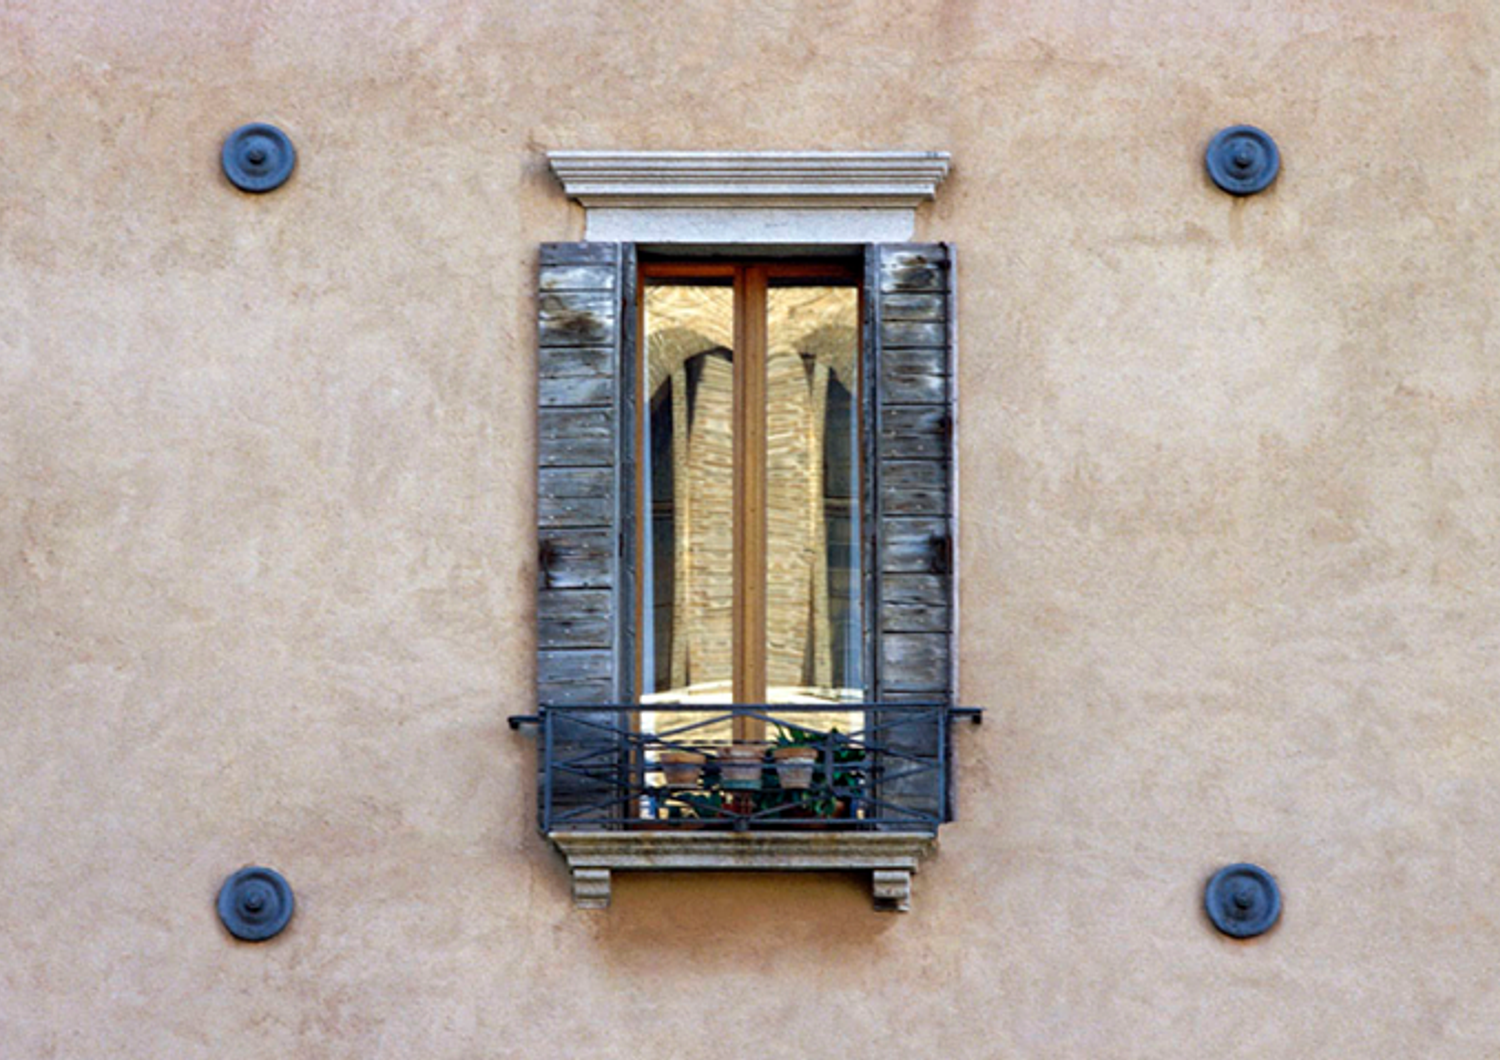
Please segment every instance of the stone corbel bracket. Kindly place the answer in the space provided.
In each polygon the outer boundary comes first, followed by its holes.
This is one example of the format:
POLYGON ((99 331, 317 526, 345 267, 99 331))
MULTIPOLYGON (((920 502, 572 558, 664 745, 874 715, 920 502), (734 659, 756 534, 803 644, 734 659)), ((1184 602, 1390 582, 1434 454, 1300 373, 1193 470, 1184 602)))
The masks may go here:
POLYGON ((949 155, 933 151, 785 152, 589 151, 550 151, 548 159, 566 194, 587 209, 587 239, 679 243, 900 241, 911 238, 916 207, 932 198, 949 170, 949 155))
POLYGON ((609 905, 612 875, 616 871, 817 871, 870 872, 876 910, 906 912, 910 909, 912 878, 922 858, 934 849, 937 837, 928 833, 717 833, 695 832, 671 833, 579 832, 550 832, 549 838, 568 861, 575 904, 582 908, 603 909, 609 905))

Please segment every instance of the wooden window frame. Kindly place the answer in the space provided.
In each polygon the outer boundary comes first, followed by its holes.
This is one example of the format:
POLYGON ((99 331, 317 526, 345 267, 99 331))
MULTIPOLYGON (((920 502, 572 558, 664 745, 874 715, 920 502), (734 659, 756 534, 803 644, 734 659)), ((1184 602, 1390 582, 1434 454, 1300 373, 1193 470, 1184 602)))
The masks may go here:
MULTIPOLYGON (((634 419, 635 451, 644 454, 649 403, 645 289, 653 285, 709 280, 729 281, 733 288, 734 442, 733 701, 742 704, 766 702, 766 584, 767 382, 768 338, 766 324, 769 290, 774 283, 790 281, 852 288, 859 299, 857 317, 863 327, 865 312, 861 267, 845 260, 793 261, 773 260, 645 261, 638 264, 635 334, 643 338, 635 352, 636 393, 641 396, 634 419)), ((633 482, 637 557, 644 555, 650 515, 643 510, 648 463, 640 459, 633 482)), ((646 580, 652 576, 643 563, 635 565, 635 627, 642 630, 646 580)), ((737 740, 763 739, 764 722, 739 717, 732 736, 737 740)), ((637 637, 633 661, 637 697, 645 665, 642 637, 637 637)), ((865 476, 864 444, 869 425, 860 417, 859 474, 865 476)), ((861 552, 862 567, 872 561, 861 552)), ((861 393, 868 382, 860 380, 861 393)))

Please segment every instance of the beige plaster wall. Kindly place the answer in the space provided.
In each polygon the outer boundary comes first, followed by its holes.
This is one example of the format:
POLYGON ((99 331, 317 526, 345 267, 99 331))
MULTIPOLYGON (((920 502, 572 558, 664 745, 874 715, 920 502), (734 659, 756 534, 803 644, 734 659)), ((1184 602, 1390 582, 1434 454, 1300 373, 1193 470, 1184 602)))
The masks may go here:
POLYGON ((888 2, 159 2, 11 1, 0 10, 0 1043, 4 1057, 534 1057, 757 1056, 1476 1058, 1500 1055, 1496 837, 1500 832, 1500 336, 1496 330, 1500 19, 1492 2, 888 2), (533 830, 533 743, 503 725, 532 695, 534 259, 537 242, 577 236, 582 220, 545 171, 546 148, 870 148, 945 148, 956 168, 919 232, 961 246, 963 698, 990 711, 985 727, 961 734, 963 815, 919 878, 913 914, 877 916, 857 879, 640 877, 621 881, 608 914, 574 911, 559 862, 533 830), (1221 940, 1198 911, 1203 878, 1241 858, 1271 867, 1287 895, 1280 928, 1248 946, 1221 940), (249 861, 278 866, 298 890, 293 930, 261 948, 230 943, 211 908, 222 876, 249 861), (1236 202, 1209 187, 1199 162, 1208 135, 1235 120, 1271 129, 1286 161, 1273 192, 1236 202), (302 153, 292 184, 261 199, 226 186, 215 155, 225 132, 255 118, 283 124, 302 153))

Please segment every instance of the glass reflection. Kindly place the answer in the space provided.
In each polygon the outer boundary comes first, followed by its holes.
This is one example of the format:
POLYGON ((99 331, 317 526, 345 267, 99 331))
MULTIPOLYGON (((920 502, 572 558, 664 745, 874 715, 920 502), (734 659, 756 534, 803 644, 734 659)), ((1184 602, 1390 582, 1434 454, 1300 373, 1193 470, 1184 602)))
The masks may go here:
POLYGON ((730 702, 733 684, 734 534, 734 450, 733 289, 729 286, 655 285, 645 288, 646 377, 643 517, 645 521, 641 692, 643 702, 730 702))
MULTIPOLYGON (((764 454, 735 453, 734 288, 709 282, 653 284, 644 287, 642 442, 641 702, 649 703, 729 704, 734 691, 735 539, 735 460, 763 460, 765 489, 765 601, 764 702, 780 704, 858 702, 864 698, 860 541, 858 293, 854 287, 775 285, 766 290, 765 351, 746 351, 765 361, 766 445, 764 454)), ((819 728, 851 722, 841 716, 811 715, 788 718, 819 728)))
POLYGON ((850 287, 774 286, 768 291, 766 507, 767 602, 766 643, 767 701, 773 703, 860 701, 863 697, 858 504, 859 486, 857 291, 850 287))

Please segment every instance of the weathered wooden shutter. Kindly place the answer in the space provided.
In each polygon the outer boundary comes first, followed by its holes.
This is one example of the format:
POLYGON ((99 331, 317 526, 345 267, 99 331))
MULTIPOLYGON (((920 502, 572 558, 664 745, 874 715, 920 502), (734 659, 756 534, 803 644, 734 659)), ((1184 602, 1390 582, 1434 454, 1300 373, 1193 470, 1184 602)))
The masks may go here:
MULTIPOLYGON (((945 244, 885 244, 868 247, 866 259, 866 378, 876 382, 866 389, 867 458, 866 511, 874 514, 867 532, 867 554, 876 557, 868 573, 867 628, 874 631, 870 650, 875 700, 885 703, 952 705, 956 680, 955 639, 954 532, 956 455, 954 449, 954 314, 951 248, 945 244)), ((912 777, 887 792, 894 800, 938 807, 945 817, 951 816, 951 793, 935 789, 935 776, 912 777)), ((889 729, 890 739, 901 751, 947 757, 946 736, 934 727, 896 728, 889 729)))
MULTIPOLYGON (((538 698, 540 706, 621 704, 630 701, 631 536, 633 441, 630 408, 634 373, 630 370, 633 322, 634 255, 632 246, 609 243, 559 243, 542 245, 539 274, 538 548, 538 698)), ((550 791, 554 813, 609 797, 607 764, 619 743, 607 730, 621 720, 615 711, 560 714, 551 721, 554 753, 585 756, 590 771, 599 766, 598 778, 553 770, 550 791)))

